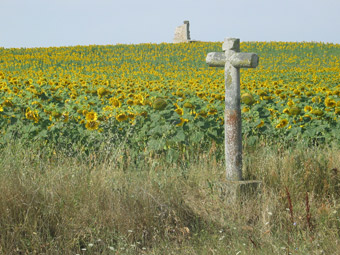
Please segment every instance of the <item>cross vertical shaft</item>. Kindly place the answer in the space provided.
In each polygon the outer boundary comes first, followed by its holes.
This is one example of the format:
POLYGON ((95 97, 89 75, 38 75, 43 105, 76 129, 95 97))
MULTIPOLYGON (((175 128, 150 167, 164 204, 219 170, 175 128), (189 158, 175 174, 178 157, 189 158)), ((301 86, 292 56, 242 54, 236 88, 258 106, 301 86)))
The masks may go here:
MULTIPOLYGON (((225 112, 224 116, 225 138, 225 149, 226 171, 226 178, 233 181, 242 180, 242 132, 241 119, 240 96, 240 69, 232 65, 231 61, 226 61, 225 66, 225 112)), ((238 39, 230 38, 223 43, 223 49, 227 60, 230 60, 236 53, 240 51, 240 40, 238 39)))

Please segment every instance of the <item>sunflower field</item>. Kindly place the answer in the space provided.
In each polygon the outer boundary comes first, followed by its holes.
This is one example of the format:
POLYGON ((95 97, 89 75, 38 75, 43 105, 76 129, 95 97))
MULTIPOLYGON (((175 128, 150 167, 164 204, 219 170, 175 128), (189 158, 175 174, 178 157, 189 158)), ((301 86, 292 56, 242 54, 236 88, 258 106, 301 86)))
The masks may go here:
MULTIPOLYGON (((123 141, 139 150, 147 147, 154 150, 162 150, 212 142, 223 143, 224 81, 224 68, 214 68, 206 66, 205 59, 208 52, 221 51, 221 42, 197 42, 193 43, 170 44, 166 43, 156 44, 58 47, 42 48, 0 48, 0 144, 4 144, 10 140, 19 139, 58 144, 65 147, 96 147, 104 142, 118 146, 123 141)), ((313 142, 321 142, 340 141, 340 45, 327 43, 241 42, 241 51, 258 53, 261 64, 255 69, 241 69, 242 130, 244 139, 250 144, 255 143, 261 137, 277 141, 303 139, 313 142)))

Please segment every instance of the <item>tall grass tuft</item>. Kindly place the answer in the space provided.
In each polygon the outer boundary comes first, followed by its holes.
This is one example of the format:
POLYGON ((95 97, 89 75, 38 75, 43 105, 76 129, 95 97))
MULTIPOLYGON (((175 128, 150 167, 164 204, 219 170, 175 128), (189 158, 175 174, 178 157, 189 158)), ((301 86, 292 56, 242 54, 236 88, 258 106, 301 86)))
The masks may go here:
POLYGON ((277 145, 259 144, 256 149, 244 149, 244 178, 262 181, 254 196, 245 196, 232 203, 224 197, 220 189, 225 179, 224 162, 214 156, 224 148, 213 145, 209 152, 200 152, 196 157, 183 155, 172 162, 164 155, 149 154, 136 160, 128 156, 132 154, 128 149, 110 148, 84 156, 83 154, 69 156, 64 153, 37 146, 26 148, 18 143, 1 148, 0 156, 0 254, 186 254, 336 254, 340 249, 340 149, 334 146, 310 147, 303 144, 287 148, 277 145))

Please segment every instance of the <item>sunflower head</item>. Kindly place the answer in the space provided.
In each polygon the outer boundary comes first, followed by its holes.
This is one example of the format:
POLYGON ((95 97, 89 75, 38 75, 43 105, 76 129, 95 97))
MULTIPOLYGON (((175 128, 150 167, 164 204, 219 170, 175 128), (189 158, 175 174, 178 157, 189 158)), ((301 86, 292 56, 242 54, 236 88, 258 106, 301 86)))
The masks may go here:
POLYGON ((96 112, 90 111, 92 112, 87 112, 85 116, 85 119, 88 121, 94 121, 98 119, 98 114, 96 112))
POLYGON ((266 91, 262 90, 258 90, 257 93, 259 96, 266 96, 267 95, 266 91))
POLYGON ((119 122, 125 121, 128 117, 126 114, 122 113, 121 113, 117 115, 116 118, 119 122))
POLYGON ((103 97, 111 93, 110 92, 110 91, 103 87, 99 87, 101 88, 98 88, 96 92, 98 93, 96 94, 100 97, 103 97))
POLYGON ((321 98, 318 96, 316 96, 312 98, 312 102, 315 103, 320 103, 321 102, 321 98))
POLYGON ((305 113, 306 112, 310 112, 312 109, 312 107, 308 105, 307 104, 304 108, 305 113))
POLYGON ((126 103, 131 106, 134 104, 134 100, 132 99, 128 99, 126 103))
POLYGON ((336 115, 340 115, 340 108, 335 108, 335 113, 336 115))
POLYGON ((319 109, 314 109, 316 110, 312 110, 311 113, 317 116, 323 116, 324 114, 324 112, 323 111, 319 109))
POLYGON ((279 124, 276 125, 276 128, 283 128, 284 127, 289 123, 287 119, 283 119, 281 120, 280 120, 279 124))
POLYGON ((210 110, 209 108, 208 115, 213 115, 217 114, 217 109, 215 108, 211 108, 210 110))
POLYGON ((117 108, 121 106, 121 104, 119 100, 115 98, 110 98, 109 101, 111 104, 113 106, 117 108))
POLYGON ((99 123, 99 122, 95 120, 90 120, 92 121, 87 121, 87 123, 85 125, 86 129, 90 130, 94 130, 98 129, 99 123))
POLYGON ((161 110, 165 109, 166 105, 167 107, 167 103, 164 99, 160 98, 156 98, 153 103, 153 108, 157 110, 161 110))
POLYGON ((243 103, 247 105, 252 105, 255 101, 252 95, 248 93, 246 93, 242 95, 241 98, 242 103, 243 103))
POLYGON ((301 109, 300 108, 296 106, 292 106, 289 110, 289 114, 294 115, 299 115, 301 111, 301 109))
POLYGON ((180 91, 180 90, 176 92, 176 95, 179 97, 183 97, 184 95, 183 91, 180 91))
POLYGON ((147 111, 142 111, 140 114, 140 116, 144 116, 142 117, 146 118, 148 114, 147 111))
POLYGON ((189 102, 185 102, 187 103, 184 103, 183 107, 186 108, 190 108, 190 109, 194 108, 193 104, 189 102))
POLYGON ((242 112, 246 112, 250 111, 249 107, 244 107, 242 110, 242 112))
POLYGON ((185 119, 181 117, 180 120, 181 121, 177 124, 175 125, 177 126, 181 126, 185 123, 190 121, 187 119, 185 119))
POLYGON ((325 106, 330 107, 335 107, 336 106, 336 102, 330 98, 326 98, 324 104, 325 102, 325 106))
POLYGON ((182 116, 183 114, 183 109, 181 108, 176 108, 175 111, 177 114, 182 116))

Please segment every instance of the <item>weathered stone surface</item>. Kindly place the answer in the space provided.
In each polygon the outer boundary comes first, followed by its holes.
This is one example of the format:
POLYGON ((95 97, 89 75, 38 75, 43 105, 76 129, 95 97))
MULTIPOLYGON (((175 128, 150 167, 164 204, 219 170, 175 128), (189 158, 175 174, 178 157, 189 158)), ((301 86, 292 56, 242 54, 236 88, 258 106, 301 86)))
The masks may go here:
POLYGON ((237 53, 233 55, 232 55, 230 59, 231 64, 235 67, 238 68, 255 68, 258 66, 259 58, 257 54, 253 53, 237 53))
POLYGON ((184 24, 176 28, 174 38, 173 43, 177 43, 188 42, 190 41, 189 21, 184 21, 184 24))
POLYGON ((211 52, 210 54, 209 52, 206 58, 206 63, 211 67, 224 67, 226 62, 226 57, 224 52, 211 52))
POLYGON ((225 125, 225 149, 226 171, 226 176, 228 181, 242 181, 242 138, 240 96, 240 68, 253 68, 257 67, 259 60, 258 56, 254 53, 240 53, 240 40, 237 38, 226 38, 223 44, 222 48, 224 52, 215 52, 207 54, 206 62, 211 66, 218 67, 225 66, 225 113, 224 117, 225 125))

